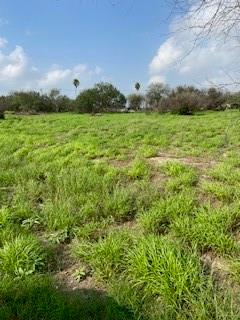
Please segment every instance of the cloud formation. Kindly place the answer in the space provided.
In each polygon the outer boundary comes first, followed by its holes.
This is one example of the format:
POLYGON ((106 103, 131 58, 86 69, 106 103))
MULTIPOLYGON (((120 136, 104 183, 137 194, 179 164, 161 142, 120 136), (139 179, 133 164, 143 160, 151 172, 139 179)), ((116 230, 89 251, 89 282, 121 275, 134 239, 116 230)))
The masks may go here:
POLYGON ((96 81, 100 81, 103 75, 103 70, 98 65, 91 68, 86 64, 79 64, 67 69, 57 65, 51 66, 48 70, 44 71, 40 70, 32 64, 30 57, 26 53, 22 46, 17 46, 11 51, 8 50, 8 41, 4 38, 0 37, 0 94, 5 94, 10 91, 15 90, 40 90, 48 91, 51 89, 56 87, 62 89, 62 92, 69 95, 72 95, 74 91, 72 88, 72 80, 75 78, 79 78, 81 82, 81 86, 84 87, 96 81))
POLYGON ((191 17, 187 14, 173 21, 170 25, 171 36, 165 42, 161 44, 158 50, 149 65, 150 82, 153 79, 161 79, 171 85, 186 84, 194 84, 200 86, 208 86, 214 84, 221 84, 230 82, 230 77, 235 78, 236 67, 238 64, 240 53, 240 46, 233 37, 229 38, 227 42, 218 33, 216 36, 200 41, 196 45, 195 41, 199 31, 197 28, 188 28, 192 25, 203 24, 211 17, 213 7, 198 17, 199 21, 191 21, 191 17))

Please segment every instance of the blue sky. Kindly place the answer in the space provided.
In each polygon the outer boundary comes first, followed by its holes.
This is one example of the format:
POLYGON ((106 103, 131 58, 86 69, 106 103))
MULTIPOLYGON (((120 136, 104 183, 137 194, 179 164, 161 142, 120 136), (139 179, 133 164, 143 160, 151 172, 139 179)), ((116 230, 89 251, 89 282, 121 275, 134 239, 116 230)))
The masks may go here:
POLYGON ((220 68, 219 63, 224 60, 224 67, 228 66, 230 59, 225 60, 226 51, 214 48, 213 41, 204 47, 199 49, 184 62, 177 63, 184 51, 188 49, 190 41, 189 34, 169 36, 169 30, 172 26, 172 21, 168 19, 169 9, 164 1, 154 0, 33 0, 0 0, 0 94, 15 89, 34 89, 47 91, 53 87, 61 88, 64 93, 73 95, 72 78, 76 76, 80 78, 82 89, 90 86, 99 81, 111 81, 125 93, 129 93, 133 85, 137 80, 141 83, 144 90, 150 81, 162 81, 175 85, 182 82, 189 83, 204 83, 208 78, 221 77, 224 71, 220 68), (209 52, 212 52, 209 64, 209 52), (220 61, 217 65, 216 60, 220 61))

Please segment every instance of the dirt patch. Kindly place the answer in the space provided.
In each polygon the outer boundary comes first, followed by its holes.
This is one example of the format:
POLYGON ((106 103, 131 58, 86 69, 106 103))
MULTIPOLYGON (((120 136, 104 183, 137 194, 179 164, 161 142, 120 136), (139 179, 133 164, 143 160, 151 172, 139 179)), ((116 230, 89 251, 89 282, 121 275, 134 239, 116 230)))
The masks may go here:
POLYGON ((160 192, 160 190, 164 191, 164 185, 168 179, 168 177, 164 174, 160 172, 154 172, 154 173, 151 177, 151 181, 159 190, 160 192))
POLYGON ((164 164, 168 162, 175 161, 177 161, 181 163, 186 165, 190 165, 197 168, 201 169, 205 169, 213 166, 216 165, 217 162, 216 161, 205 158, 199 157, 180 157, 172 154, 166 153, 158 153, 158 155, 149 159, 151 163, 156 164, 164 164))
POLYGON ((103 158, 98 158, 92 159, 92 161, 94 164, 98 164, 105 163, 114 167, 119 168, 124 168, 128 166, 130 161, 126 160, 122 160, 112 159, 101 157, 103 158))
POLYGON ((126 229, 124 230, 134 231, 137 227, 137 225, 136 220, 132 219, 134 220, 127 221, 110 226, 112 227, 108 230, 119 230, 126 229))
POLYGON ((89 272, 84 279, 80 280, 77 279, 77 271, 81 268, 81 264, 75 264, 75 265, 56 273, 54 276, 55 280, 59 287, 60 288, 64 291, 73 291, 81 289, 92 289, 96 291, 99 291, 99 293, 103 293, 104 289, 99 286, 95 281, 89 272))
POLYGON ((229 263, 222 257, 217 255, 210 251, 202 255, 201 260, 205 268, 213 277, 216 281, 222 284, 228 282, 230 279, 231 272, 229 263))
POLYGON ((114 166, 112 167, 120 168, 124 168, 128 166, 129 165, 129 161, 125 160, 108 160, 108 164, 114 166))
MULTIPOLYGON (((78 290, 83 289, 91 289, 95 291, 99 291, 99 293, 104 292, 103 288, 100 287, 94 280, 91 273, 90 269, 80 262, 73 259, 70 253, 70 249, 68 245, 60 244, 55 253, 55 258, 57 263, 55 271, 53 271, 53 276, 56 281, 58 287, 63 291, 69 292, 78 290), (81 279, 78 278, 79 274, 78 275, 79 270, 84 270, 84 274, 81 279)), ((85 291, 88 292, 88 290, 85 291)))

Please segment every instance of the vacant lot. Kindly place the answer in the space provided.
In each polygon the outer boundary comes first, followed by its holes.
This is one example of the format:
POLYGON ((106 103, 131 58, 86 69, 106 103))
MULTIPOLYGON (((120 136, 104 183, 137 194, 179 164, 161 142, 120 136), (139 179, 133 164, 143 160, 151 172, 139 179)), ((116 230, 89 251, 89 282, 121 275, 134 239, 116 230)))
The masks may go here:
POLYGON ((240 111, 225 111, 188 116, 131 114, 117 114, 97 116, 77 115, 8 116, 0 123, 0 319, 99 319, 103 320, 136 319, 240 319, 240 111))

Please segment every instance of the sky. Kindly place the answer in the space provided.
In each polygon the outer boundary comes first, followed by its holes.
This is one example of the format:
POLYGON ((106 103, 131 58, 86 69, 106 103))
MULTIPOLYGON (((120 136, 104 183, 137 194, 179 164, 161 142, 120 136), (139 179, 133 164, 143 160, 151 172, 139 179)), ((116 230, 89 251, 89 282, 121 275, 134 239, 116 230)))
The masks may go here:
POLYGON ((226 70, 230 70, 239 57, 239 50, 229 50, 229 44, 219 46, 213 38, 186 55, 191 47, 193 35, 185 31, 178 34, 176 25, 184 25, 186 20, 185 16, 179 18, 177 24, 175 17, 170 15, 170 9, 165 1, 153 0, 26 0, 0 0, 0 94, 4 94, 12 90, 27 90, 32 89, 46 92, 53 88, 59 88, 65 94, 73 97, 74 91, 72 80, 79 77, 81 90, 90 87, 100 81, 111 82, 126 94, 130 93, 138 80, 141 84, 143 92, 151 82, 164 82, 173 86, 185 83, 200 86, 207 85, 211 82, 224 81, 226 77, 226 70))

